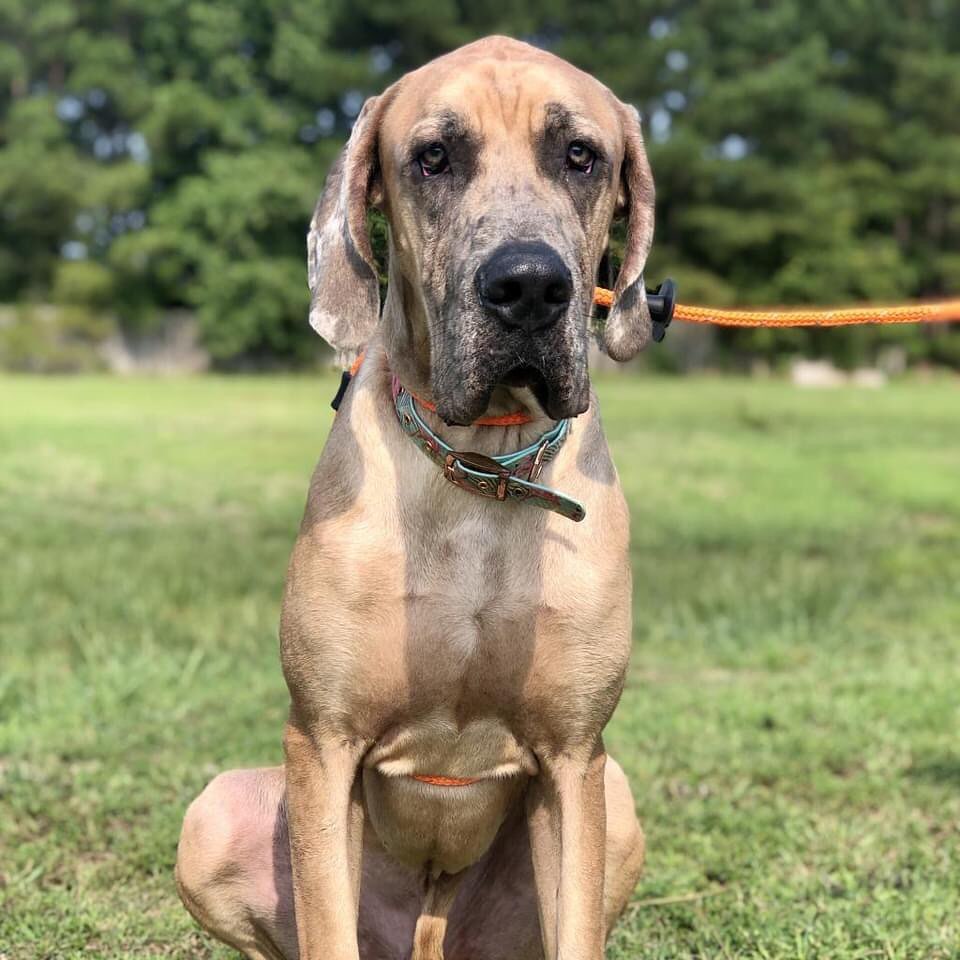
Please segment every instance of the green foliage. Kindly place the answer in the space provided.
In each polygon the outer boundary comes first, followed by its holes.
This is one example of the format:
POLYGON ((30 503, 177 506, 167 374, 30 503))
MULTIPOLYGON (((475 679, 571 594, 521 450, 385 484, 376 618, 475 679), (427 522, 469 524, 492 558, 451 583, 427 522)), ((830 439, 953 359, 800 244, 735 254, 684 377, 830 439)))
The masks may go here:
MULTIPOLYGON (((626 690, 606 734, 606 745, 628 774, 648 840, 647 869, 607 952, 608 960, 869 960, 956 960, 960 933, 960 750, 956 722, 960 679, 960 448, 956 441, 957 388, 954 382, 902 383, 882 391, 802 392, 778 383, 619 377, 598 383, 604 421, 633 517, 634 650, 626 690)), ((288 699, 278 661, 276 631, 284 570, 336 383, 324 378, 56 379, 0 378, 0 538, 5 554, 0 587, 0 950, 11 960, 238 959, 197 929, 177 899, 171 872, 180 822, 187 805, 219 769, 280 763, 288 699)))
POLYGON ((53 286, 52 297, 54 301, 65 306, 80 305, 102 312, 108 311, 114 299, 114 282, 113 273, 102 264, 92 261, 64 261, 59 264, 56 270, 53 286))
POLYGON ((113 324, 104 312, 75 305, 58 308, 25 304, 0 310, 0 369, 28 373, 76 373, 102 370, 105 365, 98 348, 113 331, 113 324))
MULTIPOLYGON (((90 167, 64 142, 18 139, 0 151, 0 209, 4 210, 0 222, 0 299, 9 300, 41 291, 49 285, 58 260, 62 239, 70 234, 81 203, 78 191, 90 167)), ((32 119, 36 118, 38 111, 31 109, 32 119)))
MULTIPOLYGON (((189 305, 199 309, 206 341, 220 361, 246 360, 263 350, 276 359, 305 359, 316 347, 304 321, 303 238, 310 206, 362 100, 408 69, 477 36, 501 31, 544 45, 593 73, 644 112, 658 189, 657 240, 648 275, 677 277, 685 301, 720 305, 903 300, 957 293, 960 258, 960 7, 945 0, 779 0, 761 5, 735 0, 698 3, 609 0, 594 4, 535 0, 520 10, 503 0, 479 4, 458 0, 280 0, 276 2, 201 0, 45 0, 0 0, 0 137, 0 301, 50 297, 65 248, 110 270, 117 312, 125 325, 146 325, 165 307, 189 305), (251 300, 252 287, 265 278, 268 286, 251 300)), ((907 343, 911 355, 956 365, 958 332, 875 330, 816 333, 723 332, 729 351, 765 355, 807 350, 854 364, 890 341, 907 343)))

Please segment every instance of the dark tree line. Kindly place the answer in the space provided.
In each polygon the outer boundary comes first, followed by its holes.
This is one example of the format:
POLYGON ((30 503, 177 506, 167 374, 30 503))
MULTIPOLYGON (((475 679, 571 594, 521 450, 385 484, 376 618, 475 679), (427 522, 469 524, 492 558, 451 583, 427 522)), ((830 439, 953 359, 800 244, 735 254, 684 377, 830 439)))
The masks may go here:
MULTIPOLYGON (((649 277, 675 276, 687 301, 726 304, 837 302, 934 297, 960 292, 960 6, 953 0, 749 0, 530 2, 519 12, 503 0, 189 0, 0 0, 0 302, 56 301, 112 312, 125 326, 150 327, 170 306, 196 309, 206 345, 220 362, 261 355, 296 362, 316 350, 305 322, 304 230, 324 174, 365 97, 427 59, 480 35, 500 31, 545 46, 595 74, 643 112, 658 189, 658 225, 649 277)), ((913 329, 730 334, 731 351, 769 355, 805 347, 849 360, 891 338, 917 356, 960 365, 957 332, 913 329)))

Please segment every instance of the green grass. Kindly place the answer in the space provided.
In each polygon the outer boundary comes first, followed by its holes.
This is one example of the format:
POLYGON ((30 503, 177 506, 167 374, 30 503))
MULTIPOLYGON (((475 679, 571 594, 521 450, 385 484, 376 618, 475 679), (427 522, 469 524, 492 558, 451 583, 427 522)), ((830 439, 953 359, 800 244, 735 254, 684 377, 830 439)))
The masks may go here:
MULTIPOLYGON (((649 866, 608 953, 612 958, 946 958, 960 955, 960 380, 898 385, 883 391, 801 392, 779 383, 618 378, 600 384, 606 426, 632 508, 635 582, 635 647, 628 688, 607 735, 608 749, 626 766, 648 834, 649 866)), ((333 379, 211 379, 159 381, 0 379, 0 955, 9 960, 46 957, 231 957, 198 932, 176 900, 171 875, 180 818, 187 803, 218 769, 278 762, 286 702, 275 642, 281 586, 310 471, 326 435, 333 379)))

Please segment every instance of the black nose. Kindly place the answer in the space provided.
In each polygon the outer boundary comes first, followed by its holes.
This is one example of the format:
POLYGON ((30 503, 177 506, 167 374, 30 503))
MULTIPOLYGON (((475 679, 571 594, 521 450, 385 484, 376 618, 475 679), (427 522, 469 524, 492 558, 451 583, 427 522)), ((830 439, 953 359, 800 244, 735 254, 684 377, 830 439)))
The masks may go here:
POLYGON ((518 328, 530 333, 552 325, 566 312, 572 296, 573 286, 570 272, 557 252, 545 243, 527 241, 507 243, 498 248, 476 272, 476 285, 480 300, 486 310, 497 318, 507 327, 518 328))

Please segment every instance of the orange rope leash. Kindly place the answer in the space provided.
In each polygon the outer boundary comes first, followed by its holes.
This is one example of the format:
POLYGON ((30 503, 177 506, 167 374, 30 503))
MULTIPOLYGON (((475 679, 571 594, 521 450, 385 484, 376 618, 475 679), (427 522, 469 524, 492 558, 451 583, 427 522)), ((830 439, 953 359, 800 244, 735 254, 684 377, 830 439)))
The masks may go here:
MULTIPOLYGON (((672 318, 689 323, 745 328, 759 328, 837 327, 846 325, 926 323, 960 321, 960 298, 945 301, 886 306, 867 306, 847 308, 767 310, 730 310, 676 303, 672 318)), ((501 427, 523 425, 533 421, 527 413, 518 411, 507 415, 479 418, 474 425, 501 427)), ((609 307, 613 304, 613 291, 597 286, 594 291, 594 302, 596 306, 609 307)), ((466 785, 475 781, 467 779, 415 777, 426 782, 446 786, 466 785)), ((365 357, 362 351, 351 366, 350 377, 356 376, 365 357)), ((414 395, 414 399, 424 408, 436 413, 435 405, 414 395)))
POLYGON ((465 778, 449 777, 437 775, 411 775, 412 779, 422 782, 437 786, 448 787, 452 787, 467 786, 478 782, 480 778, 465 778))
MULTIPOLYGON (((849 308, 812 310, 800 309, 778 310, 730 310, 680 304, 676 305, 673 316, 675 320, 700 324, 711 324, 732 327, 831 327, 871 323, 890 324, 960 321, 960 298, 948 301, 891 306, 869 306, 849 308)), ((610 307, 614 301, 612 291, 597 286, 593 302, 599 306, 610 307)))

